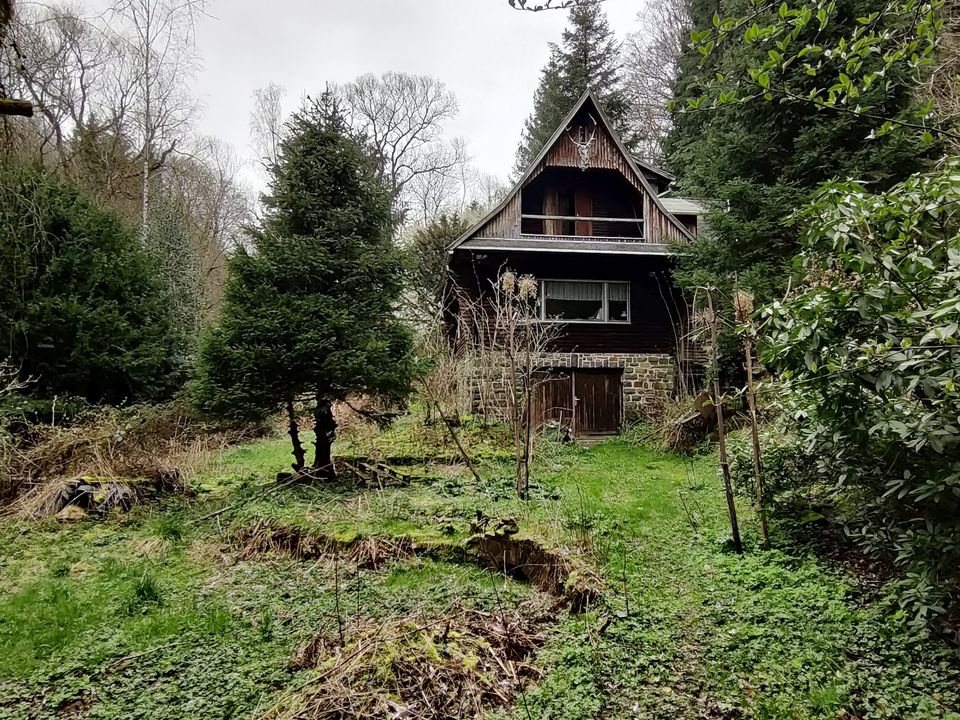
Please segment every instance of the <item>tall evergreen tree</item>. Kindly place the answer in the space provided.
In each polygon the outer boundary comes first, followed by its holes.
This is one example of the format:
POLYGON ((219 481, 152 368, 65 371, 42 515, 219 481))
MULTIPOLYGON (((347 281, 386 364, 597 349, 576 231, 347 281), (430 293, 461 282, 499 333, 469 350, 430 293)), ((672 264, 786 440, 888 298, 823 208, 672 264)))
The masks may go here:
POLYGON ((410 335, 393 314, 401 290, 402 261, 391 241, 390 196, 378 179, 376 164, 361 140, 351 132, 334 96, 328 92, 293 116, 273 167, 270 194, 264 198, 265 216, 260 226, 251 231, 251 250, 241 249, 232 257, 220 324, 202 342, 194 391, 200 407, 215 415, 245 419, 262 418, 286 406, 290 415, 290 430, 297 470, 305 464, 292 407, 293 400, 309 396, 313 404, 316 441, 314 467, 319 475, 332 476, 331 447, 336 428, 331 404, 350 395, 364 393, 403 396, 413 370, 410 335))
MULTIPOLYGON (((768 47, 744 42, 744 34, 750 32, 751 23, 742 23, 736 37, 728 37, 705 57, 691 51, 683 58, 675 92, 678 108, 696 104, 706 85, 719 76, 754 93, 751 99, 692 112, 675 112, 673 129, 667 140, 668 155, 682 192, 709 200, 714 208, 708 215, 709 230, 681 253, 679 279, 686 286, 739 284, 751 287, 761 301, 769 299, 785 285, 791 259, 798 250, 798 232, 784 221, 793 211, 811 199, 820 183, 835 178, 857 178, 880 190, 925 167, 938 149, 922 142, 916 134, 896 133, 875 137, 871 124, 855 114, 793 99, 771 100, 750 89, 750 70, 767 57, 768 47)), ((888 69, 884 82, 877 82, 857 99, 875 115, 892 118, 909 114, 915 101, 916 76, 902 64, 888 69)), ((816 21, 803 30, 797 43, 809 42, 829 48, 850 34, 861 18, 884 8, 877 0, 838 0, 830 22, 823 27, 816 21)), ((824 78, 809 74, 803 62, 785 63, 777 81, 803 95, 824 83, 824 78)), ((778 17, 778 8, 759 11, 751 0, 732 0, 722 11, 732 16, 749 17, 761 25, 778 17)), ((716 3, 705 0, 692 0, 691 14, 695 31, 713 29, 716 3)), ((887 32, 888 15, 881 11, 875 20, 878 33, 887 32)))
MULTIPOLYGON (((550 43, 550 58, 541 72, 540 82, 535 92, 533 113, 525 122, 524 132, 517 153, 515 171, 522 173, 540 151, 588 86, 596 93, 615 126, 622 132, 626 132, 628 107, 620 75, 621 63, 620 45, 610 28, 603 6, 597 3, 574 5, 570 10, 568 27, 564 30, 560 44, 550 43)), ((631 138, 625 137, 629 146, 631 138)))

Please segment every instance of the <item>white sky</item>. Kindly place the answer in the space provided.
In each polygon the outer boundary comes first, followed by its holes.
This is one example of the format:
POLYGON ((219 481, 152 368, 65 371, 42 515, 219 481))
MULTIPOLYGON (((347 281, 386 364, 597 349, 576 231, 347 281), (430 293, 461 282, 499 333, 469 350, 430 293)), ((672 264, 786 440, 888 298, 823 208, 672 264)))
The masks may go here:
MULTIPOLYGON (((558 41, 566 20, 566 11, 522 12, 511 9, 505 0, 216 0, 196 36, 203 64, 192 85, 203 106, 199 131, 229 141, 244 158, 253 161, 248 127, 253 91, 274 81, 287 89, 287 111, 293 110, 304 93, 319 94, 327 81, 346 82, 366 72, 380 74, 391 70, 431 75, 445 82, 460 100, 460 115, 449 127, 450 134, 464 138, 477 168, 505 179, 510 172, 524 120, 531 110, 533 93, 547 55, 547 41, 558 41)), ((605 5, 612 29, 620 38, 637 29, 636 14, 646 0, 606 0, 605 5)), ((251 169, 247 179, 259 185, 251 169)))

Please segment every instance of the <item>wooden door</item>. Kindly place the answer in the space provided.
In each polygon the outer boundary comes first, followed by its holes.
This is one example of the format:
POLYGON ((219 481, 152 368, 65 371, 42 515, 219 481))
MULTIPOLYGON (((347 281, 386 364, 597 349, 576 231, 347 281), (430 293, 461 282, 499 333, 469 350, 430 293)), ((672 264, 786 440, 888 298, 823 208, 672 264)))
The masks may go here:
POLYGON ((621 427, 622 405, 621 371, 612 369, 584 370, 579 369, 574 372, 573 385, 575 400, 575 431, 578 435, 589 433, 618 433, 621 427))
POLYGON ((537 373, 535 381, 533 416, 535 424, 534 428, 538 431, 548 424, 555 423, 563 427, 572 428, 574 408, 573 397, 573 384, 570 370, 547 370, 537 373))
MULTIPOLYGON (((589 191, 583 188, 577 188, 575 192, 575 215, 582 217, 591 217, 593 214, 593 207, 592 198, 589 191)), ((593 228, 592 221, 582 221, 578 220, 576 223, 575 234, 578 236, 593 236, 593 228)))

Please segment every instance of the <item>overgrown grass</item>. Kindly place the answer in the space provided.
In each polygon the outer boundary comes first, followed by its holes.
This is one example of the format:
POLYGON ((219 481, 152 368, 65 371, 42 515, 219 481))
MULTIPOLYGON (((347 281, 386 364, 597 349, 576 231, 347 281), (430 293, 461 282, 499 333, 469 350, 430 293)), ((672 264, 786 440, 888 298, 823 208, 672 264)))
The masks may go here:
POLYGON ((540 448, 530 502, 513 499, 511 469, 498 430, 474 425, 461 430, 469 446, 484 457, 480 484, 461 465, 439 462, 452 452, 439 427, 425 429, 406 417, 388 432, 340 448, 360 456, 417 458, 410 487, 363 489, 347 486, 277 485, 273 477, 290 464, 286 440, 264 440, 228 451, 194 479, 197 499, 173 498, 104 520, 72 524, 4 522, 0 532, 0 717, 55 718, 65 708, 87 707, 91 716, 170 718, 258 717, 283 696, 309 682, 310 672, 289 667, 291 652, 319 631, 329 633, 404 614, 440 613, 464 604, 491 611, 518 603, 534 590, 443 553, 389 558, 375 567, 359 567, 337 552, 298 559, 277 551, 238 559, 235 536, 256 524, 295 529, 352 545, 374 538, 448 550, 461 546, 477 513, 516 519, 521 535, 569 548, 599 570, 604 580, 603 601, 583 615, 556 614, 557 622, 536 661, 547 674, 503 715, 518 718, 959 718, 960 660, 941 640, 908 634, 893 607, 815 557, 796 550, 774 529, 775 550, 760 552, 749 508, 741 508, 747 553, 739 558, 729 549, 724 500, 711 457, 679 458, 617 440, 588 449, 547 445, 540 448))

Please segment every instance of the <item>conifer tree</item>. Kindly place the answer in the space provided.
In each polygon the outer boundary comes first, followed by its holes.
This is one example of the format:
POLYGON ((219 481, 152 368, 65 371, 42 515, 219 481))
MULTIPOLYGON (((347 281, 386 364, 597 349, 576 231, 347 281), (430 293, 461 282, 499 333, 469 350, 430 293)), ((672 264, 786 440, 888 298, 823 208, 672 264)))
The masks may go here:
POLYGON ((184 339, 173 322, 168 295, 157 278, 156 269, 134 233, 113 213, 102 210, 75 189, 40 167, 11 163, 0 168, 0 321, 5 331, 0 350, 0 363, 17 368, 21 378, 31 380, 25 389, 31 396, 20 408, 29 414, 48 419, 55 403, 60 417, 79 399, 90 403, 120 404, 168 398, 183 381, 184 339))
MULTIPOLYGON (((518 149, 515 170, 521 174, 540 151, 582 94, 590 87, 598 96, 605 111, 619 131, 625 132, 628 107, 620 75, 620 45, 610 27, 602 5, 595 3, 574 5, 570 10, 569 23, 562 36, 560 44, 550 43, 550 59, 541 72, 540 82, 535 92, 533 113, 525 122, 524 132, 518 149)), ((632 140, 628 135, 624 140, 630 145, 632 140)))
POLYGON ((294 399, 311 399, 316 435, 315 474, 332 477, 331 447, 336 427, 332 412, 333 403, 354 394, 367 393, 400 397, 406 392, 413 369, 410 335, 393 314, 401 289, 402 259, 391 242, 390 196, 378 179, 376 164, 360 139, 351 132, 335 97, 327 91, 319 101, 311 100, 291 119, 276 162, 271 168, 270 193, 263 199, 266 210, 260 226, 251 231, 251 249, 240 249, 231 260, 221 322, 203 341, 193 393, 199 405, 212 414, 240 419, 262 418, 284 407, 288 409, 296 470, 305 464, 293 411, 294 399))
MULTIPOLYGON (((707 217, 709 230, 682 252, 677 277, 682 284, 728 286, 733 282, 752 288, 760 303, 774 298, 785 286, 791 260, 799 248, 798 233, 785 220, 813 196, 820 183, 833 179, 854 178, 869 182, 873 188, 883 189, 926 167, 939 150, 912 134, 898 133, 877 137, 868 123, 854 113, 828 109, 799 101, 769 101, 759 96, 716 108, 674 112, 674 127, 667 139, 668 156, 682 192, 708 200, 714 209, 707 217)), ((703 85, 720 76, 749 88, 750 68, 767 57, 767 50, 742 42, 752 23, 744 23, 738 35, 718 45, 707 58, 692 50, 682 59, 676 89, 676 107, 689 109, 703 93, 703 85)), ((915 104, 917 75, 895 66, 856 101, 872 109, 873 114, 891 118, 909 114, 915 104)), ((831 21, 822 28, 815 22, 804 30, 799 40, 829 47, 851 33, 861 18, 882 8, 876 0, 838 0, 831 21)), ((808 91, 826 82, 809 74, 801 61, 784 65, 782 83, 808 91)), ((722 12, 754 18, 759 25, 778 17, 778 7, 760 10, 749 0, 731 0, 722 12)), ((691 0, 691 14, 695 31, 713 28, 716 3, 691 0)), ((881 11, 875 21, 877 33, 892 31, 888 14, 881 11)))

